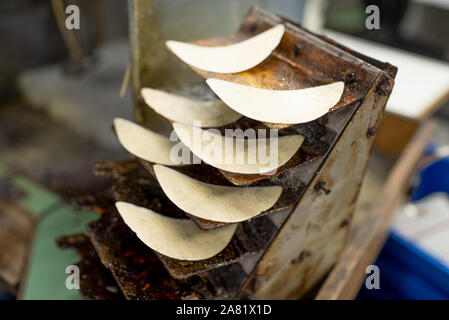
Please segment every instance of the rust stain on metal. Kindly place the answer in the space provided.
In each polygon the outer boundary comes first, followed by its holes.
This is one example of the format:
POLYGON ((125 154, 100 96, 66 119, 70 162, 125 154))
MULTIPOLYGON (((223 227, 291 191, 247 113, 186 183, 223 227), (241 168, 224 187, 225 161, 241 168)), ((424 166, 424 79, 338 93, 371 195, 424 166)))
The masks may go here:
POLYGON ((319 180, 315 185, 314 190, 317 191, 323 191, 326 195, 330 193, 331 191, 332 190, 326 187, 326 182, 322 180, 319 180))
POLYGON ((370 127, 369 127, 366 133, 366 137, 369 139, 375 136, 376 132, 377 132, 377 128, 374 126, 370 127))
POLYGON ((117 179, 126 174, 127 175, 139 169, 139 164, 135 160, 131 159, 125 160, 112 160, 96 161, 94 164, 94 173, 99 176, 108 178, 112 178, 117 179))
POLYGON ((295 258, 291 260, 291 264, 296 264, 300 263, 306 259, 307 258, 311 256, 313 254, 308 250, 302 250, 299 255, 295 258))

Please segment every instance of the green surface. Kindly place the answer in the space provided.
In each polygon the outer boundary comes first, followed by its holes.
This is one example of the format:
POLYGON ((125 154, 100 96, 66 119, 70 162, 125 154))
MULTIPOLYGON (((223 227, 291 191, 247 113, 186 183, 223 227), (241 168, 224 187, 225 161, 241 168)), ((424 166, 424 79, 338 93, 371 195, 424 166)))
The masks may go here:
POLYGON ((354 33, 362 32, 366 30, 365 23, 367 16, 365 13, 365 7, 357 2, 345 2, 333 1, 333 3, 329 9, 326 15, 326 28, 338 30, 343 32, 354 33))
POLYGON ((59 196, 24 177, 20 176, 21 175, 10 176, 6 167, 0 164, 0 176, 6 177, 11 180, 14 187, 24 192, 25 196, 17 200, 17 204, 18 204, 31 213, 36 216, 40 216, 56 205, 58 203, 62 201, 59 196))
POLYGON ((62 200, 55 194, 43 188, 37 184, 27 179, 20 176, 15 176, 12 180, 15 186, 20 189, 26 192, 26 196, 22 199, 18 200, 18 204, 20 205, 35 215, 40 216, 45 213, 51 208, 62 200))
POLYGON ((62 205, 42 218, 37 227, 27 275, 25 282, 22 298, 27 300, 34 299, 50 299, 54 300, 75 299, 81 299, 78 290, 71 290, 67 289, 65 283, 68 276, 65 272, 67 266, 74 264, 79 261, 79 257, 73 250, 67 249, 62 250, 57 247, 56 243, 56 239, 63 236, 79 233, 84 231, 88 222, 99 217, 97 214, 92 212, 83 212, 75 211, 65 205, 62 205))

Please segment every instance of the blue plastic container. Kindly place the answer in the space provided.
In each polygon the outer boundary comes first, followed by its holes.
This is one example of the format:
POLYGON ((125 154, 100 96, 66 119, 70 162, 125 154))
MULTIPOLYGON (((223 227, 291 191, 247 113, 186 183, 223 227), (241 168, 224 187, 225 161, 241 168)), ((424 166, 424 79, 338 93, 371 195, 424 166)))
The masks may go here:
POLYGON ((420 172, 420 182, 412 197, 412 201, 416 201, 432 193, 437 192, 445 192, 449 195, 449 158, 445 158, 437 161, 431 164, 420 172))
MULTIPOLYGON (((378 258, 374 264, 378 266, 380 271, 380 289, 373 289, 369 290, 363 285, 358 295, 357 299, 367 300, 402 299, 422 299, 449 300, 449 268, 427 253, 421 249, 417 247, 410 241, 402 237, 398 233, 391 232, 387 241, 378 258)), ((449 194, 449 158, 443 158, 431 164, 419 173, 420 181, 412 197, 412 201, 416 201, 435 192, 445 192, 449 194)))

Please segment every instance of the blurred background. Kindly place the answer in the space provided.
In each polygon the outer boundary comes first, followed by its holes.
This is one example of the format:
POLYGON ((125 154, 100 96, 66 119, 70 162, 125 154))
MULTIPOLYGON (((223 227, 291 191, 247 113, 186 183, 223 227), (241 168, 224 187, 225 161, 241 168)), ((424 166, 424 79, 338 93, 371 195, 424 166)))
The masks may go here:
MULTIPOLYGON (((104 186, 104 180, 91 174, 94 160, 127 158, 127 154, 120 148, 111 128, 114 117, 134 118, 151 125, 152 115, 149 108, 145 108, 136 91, 143 86, 160 87, 198 81, 197 76, 165 51, 163 42, 170 38, 187 41, 231 33, 235 31, 249 8, 253 4, 301 23, 306 28, 317 33, 324 34, 356 51, 399 67, 395 88, 377 138, 374 152, 362 190, 354 223, 363 223, 363 217, 376 201, 393 169, 420 129, 431 122, 435 128, 406 190, 407 198, 394 219, 391 234, 376 263, 381 271, 381 290, 361 290, 358 299, 376 299, 395 298, 406 299, 449 299, 449 1, 445 0, 303 0, 140 0, 118 1, 96 0, 6 0, 0 2, 0 295, 2 299, 56 297, 48 279, 41 277, 43 269, 56 267, 46 261, 62 254, 52 244, 57 236, 82 228, 86 221, 66 226, 49 219, 55 212, 72 210, 66 203, 73 196, 95 192, 104 186), (80 30, 65 29, 66 6, 76 4, 80 10, 80 30), (380 29, 367 29, 366 20, 373 12, 365 12, 369 5, 378 6, 380 14, 380 29), (39 232, 46 221, 54 232, 39 232)), ((75 292, 55 298, 78 298, 75 292)), ((77 257, 66 253, 69 260, 77 257)))

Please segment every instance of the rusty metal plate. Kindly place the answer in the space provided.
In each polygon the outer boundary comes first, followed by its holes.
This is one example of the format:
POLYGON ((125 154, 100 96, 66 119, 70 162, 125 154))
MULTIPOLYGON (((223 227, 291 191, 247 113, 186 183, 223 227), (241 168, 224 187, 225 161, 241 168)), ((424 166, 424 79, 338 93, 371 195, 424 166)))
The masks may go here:
MULTIPOLYGON (((199 164, 197 165, 190 165, 179 167, 171 167, 175 170, 197 180, 207 183, 228 186, 233 186, 217 169, 205 164, 199 164)), ((253 219, 269 215, 292 208, 298 199, 299 195, 297 195, 297 185, 293 190, 290 188, 285 188, 279 199, 272 207, 256 216, 253 219)), ((213 221, 208 220, 194 216, 188 213, 184 212, 187 217, 191 218, 202 230, 208 230, 217 228, 228 225, 229 223, 213 221)), ((133 185, 133 189, 140 190, 134 194, 146 194, 145 197, 149 196, 149 190, 145 191, 145 187, 137 184, 137 181, 127 182, 133 185)), ((156 179, 152 163, 141 159, 138 159, 142 166, 146 168, 151 175, 156 179)), ((130 195, 129 197, 123 197, 122 200, 138 205, 146 206, 149 203, 137 202, 134 195, 130 195)), ((277 184, 267 180, 263 181, 256 181, 253 186, 268 186, 277 185, 277 184)), ((123 194, 123 188, 116 188, 117 193, 123 194)), ((168 207, 175 206, 167 197, 169 203, 168 207)), ((159 191, 163 194, 162 190, 159 191)))
POLYGON ((177 279, 184 279, 203 272, 212 270, 235 263, 242 260, 245 256, 256 253, 264 248, 264 244, 270 239, 275 227, 268 219, 259 219, 251 222, 246 222, 239 224, 236 233, 226 248, 214 257, 208 259, 197 261, 184 261, 173 259, 159 254, 161 260, 169 271, 170 275, 177 279))
MULTIPOLYGON (((112 273, 128 299, 154 299, 156 293, 149 291, 147 283, 153 278, 146 274, 154 271, 144 269, 136 261, 148 260, 162 268, 170 280, 173 276, 187 280, 176 280, 176 284, 184 289, 182 298, 194 299, 201 298, 223 298, 236 291, 245 276, 236 262, 254 252, 260 252, 270 240, 275 230, 275 226, 267 219, 259 219, 243 224, 239 227, 235 237, 224 253, 203 261, 199 264, 167 258, 154 252, 140 241, 130 229, 125 225, 114 207, 114 198, 104 197, 110 201, 103 201, 101 206, 94 202, 98 195, 103 198, 101 194, 87 197, 88 201, 86 209, 93 207, 102 207, 102 218, 88 226, 88 234, 104 264, 112 273), (226 279, 231 273, 235 281, 231 282, 226 279), (144 258, 151 254, 152 259, 144 258), (200 272, 201 277, 194 276, 200 272), (170 270, 170 276, 165 269, 170 270), (139 276, 143 271, 145 275, 139 276)), ((148 194, 148 198, 143 199, 137 196, 136 201, 158 211, 163 210, 165 204, 175 206, 169 202, 164 204, 153 194, 148 194), (156 200, 147 200, 155 197, 156 200)), ((175 291, 167 292, 166 298, 180 298, 175 291)), ((118 183, 125 185, 133 179, 128 179, 123 176, 118 183)), ((130 187, 128 191, 135 195, 140 194, 130 187)), ((160 274, 160 270, 156 269, 156 274, 160 274)), ((177 217, 176 213, 171 215, 177 217)), ((177 212, 183 215, 182 211, 177 212)))
POLYGON ((119 180, 114 183, 111 188, 114 200, 128 202, 138 206, 143 207, 172 218, 186 218, 185 213, 173 204, 162 192, 159 186, 157 186, 153 180, 145 179, 141 179, 137 180, 133 179, 122 179, 124 180, 119 180))
MULTIPOLYGON (((303 135, 305 139, 299 150, 287 163, 277 169, 275 173, 270 175, 250 174, 246 174, 234 173, 222 170, 219 170, 228 181, 235 185, 247 185, 254 182, 275 177, 290 169, 304 165, 308 162, 313 161, 325 155, 330 148, 336 137, 336 133, 328 129, 326 126, 328 122, 328 116, 326 115, 318 119, 308 123, 294 125, 289 128, 288 132, 290 133, 303 135)), ((282 129, 280 132, 282 136, 282 129)))
POLYGON ((223 226, 226 224, 205 220, 186 213, 180 209, 168 199, 159 186, 155 187, 155 180, 143 179, 136 180, 134 179, 126 179, 124 180, 118 181, 111 187, 114 200, 117 201, 123 201, 147 208, 160 213, 163 209, 164 214, 176 218, 184 218, 188 217, 194 221, 200 229, 207 230, 217 227, 223 226))
MULTIPOLYGON (((202 40, 195 42, 201 45, 224 45, 246 39, 266 30, 277 24, 281 23, 286 26, 286 31, 280 44, 266 60, 257 66, 244 72, 229 74, 212 73, 193 69, 204 78, 217 78, 246 85, 276 90, 297 89, 326 84, 337 81, 345 81, 345 90, 339 103, 332 108, 332 112, 352 105, 363 98, 377 76, 379 69, 351 54, 344 47, 336 46, 321 38, 302 29, 288 20, 268 13, 254 6, 245 18, 239 30, 235 33, 224 37, 202 40)), ((306 142, 297 154, 286 164, 278 169, 274 175, 279 175, 287 169, 292 168, 323 155, 336 140, 332 139, 332 143, 326 145, 327 150, 316 144, 319 140, 311 144, 306 142), (314 148, 318 152, 309 152, 314 148)), ((237 174, 220 170, 223 175, 232 183, 238 185, 245 185, 260 180, 272 178, 274 176, 237 174)), ((246 118, 242 118, 233 124, 226 126, 226 128, 269 127, 275 127, 282 128, 287 126, 267 123, 263 124, 246 118)), ((312 123, 326 126, 327 115, 310 123, 290 126, 296 131, 301 133, 302 129, 312 123)), ((210 95, 201 90, 201 96, 210 95)), ((182 89, 168 90, 178 92, 182 89)), ((311 133, 316 135, 320 130, 311 133)))
MULTIPOLYGON (((289 168, 295 167, 318 158, 326 153, 335 135, 327 130, 325 126, 327 119, 326 115, 319 119, 308 123, 300 124, 278 130, 278 136, 283 136, 297 134, 302 134, 306 139, 299 149, 287 163, 280 167, 273 173, 269 175, 257 174, 245 174, 229 172, 224 170, 215 168, 202 162, 202 166, 196 165, 188 165, 180 167, 173 167, 177 170, 201 181, 214 184, 226 184, 215 171, 219 171, 231 183, 238 186, 245 185, 261 180, 273 177, 278 175, 289 168)), ((263 129, 267 130, 271 129, 261 122, 244 117, 231 124, 215 128, 224 136, 225 130, 230 129, 232 130, 239 129, 243 131, 250 129, 256 130, 256 139, 258 129, 263 129)), ((153 172, 149 162, 133 156, 141 162, 148 171, 153 172)), ((164 118, 167 123, 173 124, 170 120, 164 118)))
MULTIPOLYGON (((240 28, 237 32, 228 36, 196 41, 197 45, 212 46, 224 45, 244 40, 254 36, 280 23, 285 25, 286 31, 279 45, 266 60, 251 69, 238 73, 226 74, 209 72, 193 68, 199 75, 206 79, 215 78, 233 82, 245 85, 275 90, 293 90, 327 84, 338 81, 345 81, 345 89, 340 101, 331 110, 337 110, 362 99, 365 95, 375 79, 378 69, 361 60, 355 62, 355 57, 320 38, 304 30, 287 20, 264 11, 254 6, 244 19, 240 28)), ((267 124, 273 127, 285 127, 285 125, 267 124)))
MULTIPOLYGON (((186 261, 173 259, 157 253, 156 254, 162 262, 172 277, 178 279, 185 279, 197 274, 211 270, 231 264, 241 260, 245 256, 249 254, 255 253, 261 249, 267 235, 272 233, 274 226, 269 220, 256 222, 240 224, 234 236, 229 244, 225 249, 215 256, 208 259, 197 261, 186 261)), ((151 251, 151 249, 144 245, 126 225, 121 218, 116 210, 112 210, 104 215, 97 221, 90 223, 88 227, 88 234, 97 251, 106 249, 111 250, 121 251, 120 242, 124 236, 135 239, 134 241, 139 243, 151 251), (110 239, 116 238, 114 242, 110 239)), ((98 252, 101 258, 101 252, 98 252)))
POLYGON ((125 175, 130 176, 131 174, 135 174, 139 172, 140 166, 135 160, 131 159, 127 159, 125 160, 112 160, 96 161, 94 164, 94 171, 95 175, 107 178, 112 178, 117 179, 125 175))
POLYGON ((172 278, 164 267, 159 258, 153 251, 141 242, 129 228, 125 225, 117 212, 112 211, 103 215, 98 221, 89 223, 87 233, 99 256, 103 265, 107 267, 112 273, 123 293, 127 299, 149 300, 156 299, 191 299, 208 298, 212 297, 207 284, 202 278, 194 277, 186 282, 177 281, 172 278))
MULTIPOLYGON (((123 201, 147 208, 160 213, 164 207, 164 214, 172 217, 179 218, 190 217, 202 230, 208 230, 227 225, 226 223, 215 222, 195 217, 184 212, 174 205, 165 195, 155 179, 151 163, 141 160, 126 160, 130 167, 137 168, 127 172, 119 171, 123 162, 110 160, 101 162, 101 164, 107 164, 107 170, 101 171, 103 176, 114 180, 109 189, 94 194, 79 196, 71 199, 71 205, 75 210, 94 211, 102 214, 114 208, 116 201, 123 201), (147 169, 152 174, 148 175, 147 169)), ((213 177, 208 176, 201 173, 202 165, 198 166, 190 166, 192 170, 186 170, 194 177, 200 177, 209 181, 217 179, 225 184, 229 182, 215 169, 211 170, 213 177)), ((285 200, 279 203, 286 206, 285 200)), ((274 212, 280 208, 274 208, 274 212)))
POLYGON ((98 192, 94 194, 84 195, 73 198, 70 201, 71 206, 76 210, 85 211, 94 211, 100 214, 104 213, 114 206, 114 201, 111 190, 107 189, 106 190, 98 192))
MULTIPOLYGON (((335 133, 326 129, 327 117, 326 115, 319 119, 308 123, 296 125, 286 129, 282 129, 278 132, 279 136, 283 136, 298 133, 304 136, 305 140, 299 149, 287 163, 280 167, 273 173, 269 175, 253 174, 243 174, 230 172, 215 168, 203 162, 200 164, 180 166, 172 168, 193 178, 208 183, 222 185, 227 185, 230 181, 233 185, 244 186, 259 181, 277 176, 288 169, 297 167, 323 156, 329 149, 331 144, 335 139, 335 133), (226 179, 222 179, 223 175, 226 179)), ((106 177, 118 178, 123 177, 126 173, 121 163, 112 161, 106 161, 101 163, 96 163, 96 174, 106 177)), ((223 134, 225 129, 242 129, 240 130, 263 128, 268 129, 265 125, 259 122, 244 117, 232 124, 218 128, 223 134)), ((153 164, 136 156, 132 155, 134 159, 138 160, 147 171, 154 177, 153 164)), ((132 167, 128 174, 143 176, 142 172, 135 168, 133 163, 126 162, 127 167, 132 167)), ((193 217, 200 227, 208 230, 210 223, 202 223, 200 218, 193 217)), ((267 212, 261 215, 271 214, 267 212)), ((262 185, 272 185, 269 183, 262 185)))

